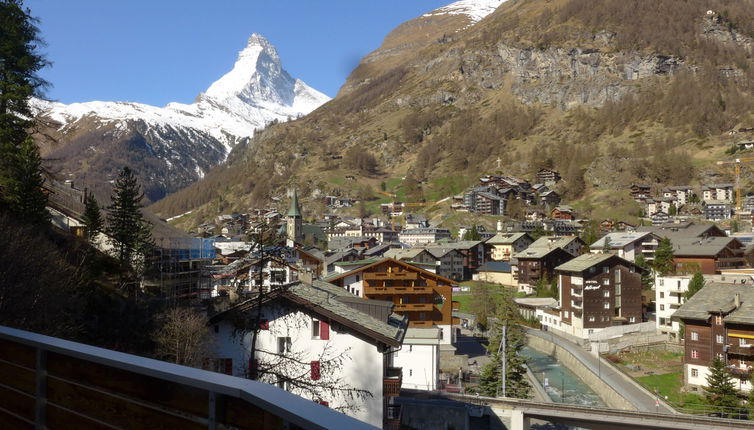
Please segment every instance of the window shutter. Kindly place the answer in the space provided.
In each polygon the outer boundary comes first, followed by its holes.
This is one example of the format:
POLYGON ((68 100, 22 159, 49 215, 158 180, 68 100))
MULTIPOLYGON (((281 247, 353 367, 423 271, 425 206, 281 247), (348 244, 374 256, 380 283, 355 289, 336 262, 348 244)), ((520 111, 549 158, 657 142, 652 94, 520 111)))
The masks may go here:
POLYGON ((269 320, 265 319, 261 319, 259 328, 262 330, 269 330, 269 320))
POLYGON ((314 380, 319 380, 320 378, 320 361, 311 361, 311 379, 314 380))
POLYGON ((326 407, 329 407, 329 402, 327 401, 322 400, 318 400, 317 403, 326 407))
POLYGON ((320 321, 320 339, 323 340, 329 340, 329 323, 324 321, 320 321))
POLYGON ((233 374, 232 359, 230 358, 226 359, 225 360, 225 366, 224 373, 228 375, 232 375, 233 374))

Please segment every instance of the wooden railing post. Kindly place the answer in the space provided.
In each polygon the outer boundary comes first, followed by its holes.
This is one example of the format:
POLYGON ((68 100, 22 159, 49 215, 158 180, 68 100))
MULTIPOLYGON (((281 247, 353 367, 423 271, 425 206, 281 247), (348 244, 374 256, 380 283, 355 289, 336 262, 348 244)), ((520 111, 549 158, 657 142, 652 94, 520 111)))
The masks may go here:
POLYGON ((218 428, 218 424, 223 424, 225 411, 224 410, 224 396, 210 390, 208 398, 208 430, 215 430, 218 428))
POLYGON ((36 348, 36 362, 35 385, 35 428, 40 429, 46 428, 46 415, 47 393, 47 351, 41 348, 36 348))

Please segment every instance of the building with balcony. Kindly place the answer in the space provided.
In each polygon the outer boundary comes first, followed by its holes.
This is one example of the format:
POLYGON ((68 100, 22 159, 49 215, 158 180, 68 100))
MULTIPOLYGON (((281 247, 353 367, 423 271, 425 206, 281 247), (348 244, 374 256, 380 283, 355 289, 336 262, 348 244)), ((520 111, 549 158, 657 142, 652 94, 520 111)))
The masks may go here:
POLYGON ((555 274, 554 269, 558 266, 574 258, 571 254, 559 247, 545 248, 538 248, 530 247, 525 250, 515 255, 518 269, 516 279, 519 290, 523 292, 530 293, 534 292, 538 282, 541 280, 546 280, 550 282, 555 279, 555 274))
POLYGON ((530 248, 552 248, 559 247, 575 257, 583 254, 587 244, 577 236, 573 235, 551 235, 549 236, 543 236, 539 238, 530 245, 530 248))
POLYGON ((389 302, 360 298, 337 286, 316 280, 310 283, 300 282, 276 290, 263 299, 255 356, 250 357, 252 330, 239 326, 239 321, 254 322, 259 307, 256 297, 251 297, 213 315, 210 320, 215 334, 214 355, 208 363, 218 371, 241 377, 255 375, 258 380, 279 387, 297 395, 345 412, 352 417, 382 428, 387 423, 386 406, 392 397, 399 396, 402 371, 393 365, 393 351, 400 349, 408 326, 408 318, 393 312, 395 306, 389 302))
POLYGON ((450 230, 439 228, 417 228, 415 229, 407 229, 399 233, 399 241, 411 247, 416 246, 426 245, 437 242, 444 239, 450 239, 451 237, 450 230))
POLYGON ((409 263, 393 259, 387 258, 342 274, 329 277, 327 281, 361 297, 392 302, 396 313, 407 316, 410 328, 421 328, 438 327, 441 331, 441 344, 454 344, 454 332, 451 328, 461 322, 452 316, 452 310, 460 308, 460 303, 452 301, 452 288, 454 281, 409 263))
POLYGON ((724 270, 733 270, 749 267, 749 260, 751 251, 747 252, 746 247, 737 239, 730 237, 720 237, 715 236, 703 238, 682 238, 672 241, 676 273, 691 273, 698 271, 704 274, 718 274, 724 270))
POLYGON ((654 261, 654 254, 659 242, 660 238, 651 232, 616 232, 609 233, 590 245, 589 249, 591 253, 599 253, 605 251, 605 243, 607 242, 611 253, 630 261, 634 262, 636 258, 640 255, 644 256, 645 260, 649 262, 654 261))
POLYGON ((706 185, 702 187, 702 199, 706 204, 706 202, 715 200, 729 202, 727 203, 732 203, 733 199, 733 193, 734 185, 729 183, 723 184, 716 184, 706 185))
POLYGON ((485 242, 487 258, 496 261, 510 261, 513 255, 526 249, 535 241, 529 234, 524 232, 512 233, 500 232, 485 242))
POLYGON ((732 375, 737 389, 747 392, 752 390, 750 379, 754 363, 754 289, 751 284, 709 283, 692 297, 673 314, 672 319, 685 323, 684 338, 685 343, 684 366, 684 383, 693 388, 705 386, 710 365, 715 357, 722 360, 732 375))
POLYGON ((584 254, 554 268, 557 276, 560 298, 561 323, 560 330, 581 338, 586 338, 591 334, 610 326, 639 323, 643 322, 642 301, 641 268, 634 263, 612 254, 584 254))
POLYGON ((393 365, 402 370, 401 388, 433 391, 438 389, 440 362, 440 340, 441 330, 435 326, 430 328, 408 328, 405 335, 402 348, 393 353, 393 365))
MULTIPOLYGON (((667 335, 670 341, 679 341, 680 326, 679 321, 671 319, 672 314, 680 308, 685 302, 685 297, 692 275, 680 275, 678 276, 657 276, 655 280, 656 326, 658 331, 663 334, 667 335)), ((706 283, 726 284, 746 284, 754 286, 754 282, 750 276, 746 275, 704 275, 704 279, 706 283)))

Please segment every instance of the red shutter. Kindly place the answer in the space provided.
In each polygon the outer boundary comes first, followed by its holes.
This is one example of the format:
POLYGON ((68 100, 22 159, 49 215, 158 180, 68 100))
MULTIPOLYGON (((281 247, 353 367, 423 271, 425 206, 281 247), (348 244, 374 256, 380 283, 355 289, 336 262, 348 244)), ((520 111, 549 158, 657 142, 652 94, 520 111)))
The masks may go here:
POLYGON ((269 321, 266 319, 261 319, 259 328, 262 330, 269 330, 269 321))
POLYGON ((329 323, 328 323, 324 321, 320 321, 320 339, 323 340, 329 340, 329 323))
POLYGON ((311 379, 314 380, 319 380, 320 378, 320 361, 311 361, 311 379))
POLYGON ((232 363, 232 359, 230 358, 226 359, 225 360, 225 366, 224 373, 228 375, 232 375, 233 373, 232 363))
POLYGON ((317 400, 319 401, 315 402, 326 407, 329 407, 329 402, 327 401, 321 400, 317 400))

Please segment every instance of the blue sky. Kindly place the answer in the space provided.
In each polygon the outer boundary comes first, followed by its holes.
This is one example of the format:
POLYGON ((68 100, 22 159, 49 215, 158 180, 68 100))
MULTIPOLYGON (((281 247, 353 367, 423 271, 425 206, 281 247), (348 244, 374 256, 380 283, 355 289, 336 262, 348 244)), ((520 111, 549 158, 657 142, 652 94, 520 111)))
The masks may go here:
POLYGON ((54 85, 46 92, 48 98, 66 103, 96 100, 140 102, 160 106, 172 101, 191 103, 194 97, 231 68, 238 52, 252 33, 262 34, 277 48, 285 68, 289 73, 332 97, 362 56, 377 48, 386 34, 402 22, 452 2, 452 0, 265 0, 125 0, 26 0, 25 4, 40 21, 41 36, 48 44, 41 50, 53 64, 40 74, 54 85))

